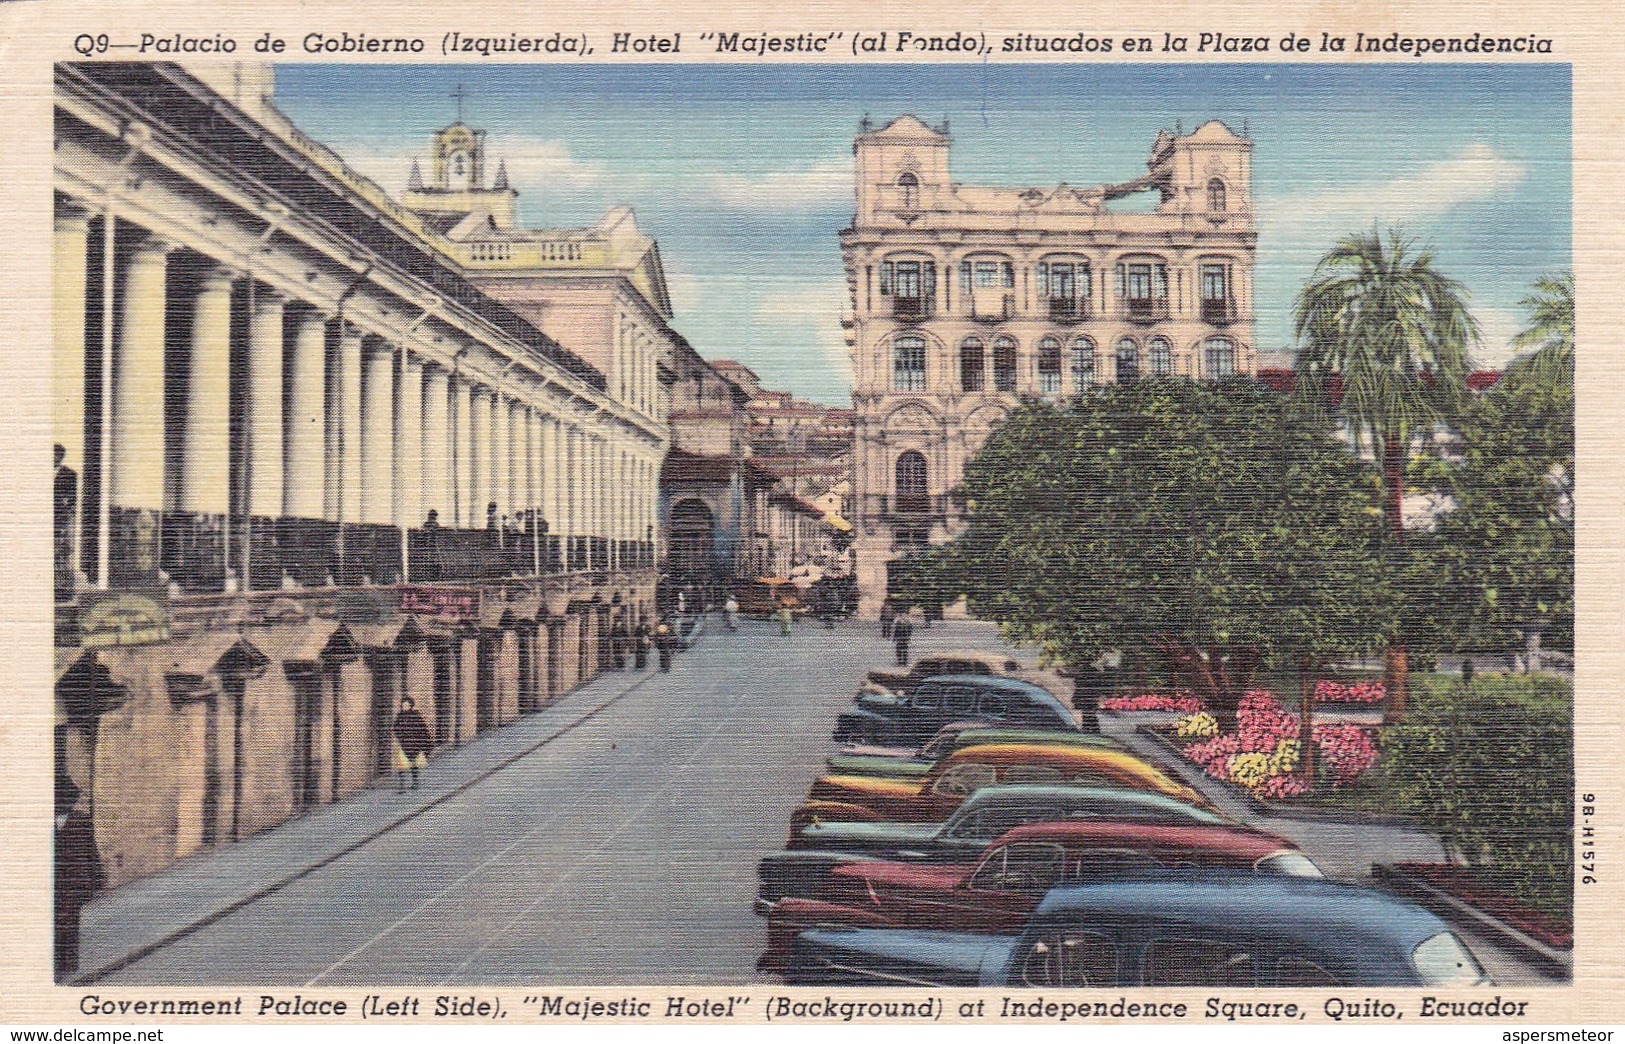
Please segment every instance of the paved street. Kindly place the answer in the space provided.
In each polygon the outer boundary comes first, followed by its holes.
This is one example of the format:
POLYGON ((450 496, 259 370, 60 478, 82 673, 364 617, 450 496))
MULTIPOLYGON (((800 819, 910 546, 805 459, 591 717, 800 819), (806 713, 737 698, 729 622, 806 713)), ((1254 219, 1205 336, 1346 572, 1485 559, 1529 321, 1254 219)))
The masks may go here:
MULTIPOLYGON (((465 790, 331 863, 106 977, 108 983, 427 984, 484 983, 735 982, 752 980, 763 928, 751 911, 757 859, 784 844, 787 820, 828 753, 831 723, 866 671, 889 652, 872 625, 844 625, 834 632, 802 622, 788 639, 767 623, 745 621, 736 635, 715 624, 664 678, 654 673, 593 717, 465 790)), ((88 916, 85 967, 94 969, 130 947, 108 909, 88 916)), ((152 904, 175 903, 181 877, 210 881, 209 861, 231 856, 223 851, 139 885, 152 904)), ((920 632, 918 650, 992 638, 991 628, 963 625, 920 632)), ((626 686, 630 672, 610 673, 548 711, 552 714, 590 708, 599 690, 626 686)), ((518 733, 549 727, 540 715, 479 742, 519 743, 518 733)), ((395 794, 385 786, 359 799, 384 817, 395 794)), ((345 821, 334 828, 360 832, 366 825, 345 821)), ((283 829, 314 826, 308 818, 283 829)))
MULTIPOLYGON (((831 722, 869 667, 887 663, 890 650, 872 624, 844 624, 833 632, 805 622, 787 639, 771 624, 746 621, 735 635, 714 624, 667 675, 612 671, 542 713, 435 760, 423 793, 400 798, 387 783, 357 798, 104 896, 86 912, 84 967, 104 983, 380 984, 384 985, 675 983, 723 984, 754 981, 763 923, 751 913, 756 861, 783 844, 788 816, 829 753, 831 722)), ((1373 861, 1437 857, 1437 842, 1410 829, 1269 818, 1258 825, 1293 838, 1334 873, 1358 877, 1373 861)), ((918 632, 915 652, 998 644, 992 627, 961 622, 918 632)), ((1534 981, 1521 962, 1473 940, 1501 982, 1534 981)), ((1254 818, 1241 802, 1227 802, 1238 818, 1254 818)))

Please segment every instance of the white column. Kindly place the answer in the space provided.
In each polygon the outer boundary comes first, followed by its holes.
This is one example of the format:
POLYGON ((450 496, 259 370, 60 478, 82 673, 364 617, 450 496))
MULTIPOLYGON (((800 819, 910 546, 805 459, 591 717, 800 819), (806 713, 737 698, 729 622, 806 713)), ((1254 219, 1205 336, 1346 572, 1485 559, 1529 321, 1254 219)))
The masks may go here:
POLYGON ((395 477, 395 501, 392 507, 395 524, 404 528, 420 527, 424 520, 425 423, 424 408, 425 369, 422 361, 409 352, 403 352, 394 424, 395 438, 393 466, 395 477))
POLYGON ((164 399, 164 373, 167 258, 174 245, 158 237, 149 237, 139 245, 126 266, 117 351, 114 368, 108 483, 109 503, 115 507, 163 509, 165 422, 164 399))
POLYGON ((552 535, 562 535, 566 533, 564 486, 566 474, 562 464, 565 437, 562 423, 558 417, 548 417, 545 425, 546 453, 545 457, 544 486, 545 507, 552 535))
POLYGON ((511 456, 512 452, 508 419, 508 402, 504 396, 493 391, 491 398, 491 451, 488 471, 490 486, 488 499, 496 504, 499 518, 512 512, 510 481, 511 456))
POLYGON ((61 200, 55 206, 53 242, 53 310, 52 314, 53 442, 65 449, 64 465, 73 469, 83 486, 84 464, 86 327, 89 214, 85 208, 71 201, 61 200))
POLYGON ((510 421, 514 451, 514 487, 513 498, 516 511, 528 511, 536 507, 534 495, 535 486, 533 473, 535 460, 534 427, 530 408, 515 401, 510 407, 510 421))
POLYGON ((474 453, 471 418, 472 410, 472 386, 466 377, 458 375, 453 378, 453 392, 454 414, 452 420, 454 431, 453 440, 454 504, 455 526, 470 527, 475 513, 472 504, 473 459, 474 453))
POLYGON ((247 442, 248 514, 258 517, 274 517, 281 514, 283 499, 283 355, 285 298, 263 285, 252 284, 253 302, 249 320, 249 340, 247 386, 243 423, 247 442))
POLYGON ((185 413, 185 427, 181 453, 181 472, 178 505, 182 511, 223 515, 229 512, 229 464, 231 298, 234 272, 218 266, 205 274, 194 300, 185 413))
POLYGON ((344 323, 339 333, 332 388, 336 401, 329 403, 334 441, 327 448, 330 461, 330 473, 336 481, 336 488, 329 491, 329 518, 343 523, 360 520, 361 462, 362 332, 349 323, 344 323))
POLYGON ((392 521, 394 493, 394 348, 386 342, 374 338, 365 346, 361 393, 359 489, 358 519, 369 524, 387 525, 392 521))
POLYGON ((472 528, 484 528, 487 520, 487 506, 490 500, 490 462, 492 446, 491 433, 491 392, 484 387, 474 386, 470 393, 471 448, 469 497, 470 507, 468 526, 472 528))
POLYGON ((422 473, 422 510, 425 520, 430 509, 435 511, 440 526, 455 526, 451 493, 453 482, 449 373, 439 365, 425 364, 423 370, 422 410, 423 420, 422 473))
POLYGON ((292 358, 288 376, 288 409, 283 461, 282 515, 290 517, 320 520, 325 515, 325 415, 325 353, 328 317, 313 308, 299 315, 292 347, 292 358))

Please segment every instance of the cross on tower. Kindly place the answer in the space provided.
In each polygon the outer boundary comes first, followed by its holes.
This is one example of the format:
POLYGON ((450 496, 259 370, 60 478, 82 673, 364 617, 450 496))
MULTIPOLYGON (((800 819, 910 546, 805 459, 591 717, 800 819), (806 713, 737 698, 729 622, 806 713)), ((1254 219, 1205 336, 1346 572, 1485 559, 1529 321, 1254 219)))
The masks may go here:
POLYGON ((451 98, 455 99, 457 108, 456 116, 457 122, 462 122, 463 116, 463 101, 467 95, 462 84, 459 83, 456 90, 449 95, 451 98))

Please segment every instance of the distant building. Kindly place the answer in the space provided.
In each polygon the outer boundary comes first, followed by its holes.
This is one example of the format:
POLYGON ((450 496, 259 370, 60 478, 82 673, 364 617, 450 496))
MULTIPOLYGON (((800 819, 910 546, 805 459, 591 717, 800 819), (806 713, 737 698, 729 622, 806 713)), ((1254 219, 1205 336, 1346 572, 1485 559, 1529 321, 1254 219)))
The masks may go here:
POLYGON ((890 560, 951 539, 963 528, 964 508, 953 496, 967 461, 1023 397, 1062 399, 1099 384, 1166 375, 1209 378, 1254 371, 1252 278, 1256 239, 1251 191, 1251 142, 1215 120, 1186 135, 1162 130, 1152 145, 1146 174, 1123 183, 1090 187, 1007 188, 962 186, 950 179, 948 130, 905 115, 876 131, 866 123, 854 142, 857 208, 853 224, 840 235, 853 312, 846 323, 853 359, 855 546, 862 611, 874 614, 887 590, 890 560), (1140 192, 1158 193, 1156 209, 1142 213, 1113 211, 1110 202, 1140 192))

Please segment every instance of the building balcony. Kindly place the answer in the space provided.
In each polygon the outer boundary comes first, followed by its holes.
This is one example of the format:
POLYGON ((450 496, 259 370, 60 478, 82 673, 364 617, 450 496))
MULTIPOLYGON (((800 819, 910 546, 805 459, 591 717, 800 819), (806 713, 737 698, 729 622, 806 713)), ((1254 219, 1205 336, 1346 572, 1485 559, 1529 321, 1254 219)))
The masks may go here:
POLYGON ((944 495, 912 495, 870 494, 865 499, 870 515, 879 519, 921 520, 945 517, 948 512, 949 498, 944 495))
POLYGON ((1091 317, 1088 301, 1079 299, 1050 297, 1047 302, 1049 319, 1053 322, 1064 323, 1074 323, 1086 321, 1091 317))
POLYGON ((1233 299, 1201 299, 1200 304, 1200 316, 1202 321, 1214 325, 1227 325, 1238 320, 1238 313, 1236 303, 1233 299))
POLYGON ((934 312, 933 300, 926 297, 916 297, 894 296, 892 300, 892 316, 903 321, 914 322, 931 318, 934 312))
POLYGON ((1154 322, 1168 319, 1170 313, 1167 299, 1163 298, 1144 299, 1128 298, 1123 300, 1123 318, 1133 322, 1154 322))

